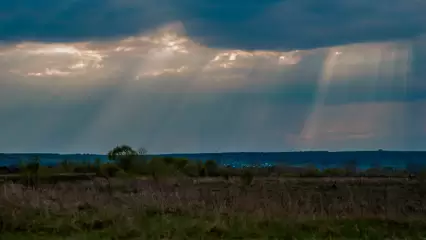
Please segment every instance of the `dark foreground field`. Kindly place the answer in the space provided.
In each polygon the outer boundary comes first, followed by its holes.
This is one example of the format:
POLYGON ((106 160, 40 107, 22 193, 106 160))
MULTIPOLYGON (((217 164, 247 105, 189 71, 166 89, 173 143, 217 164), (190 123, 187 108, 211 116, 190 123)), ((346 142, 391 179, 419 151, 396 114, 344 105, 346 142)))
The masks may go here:
POLYGON ((153 181, 149 179, 111 179, 110 185, 106 179, 99 179, 92 180, 41 185, 36 188, 25 187, 19 184, 5 183, 0 186, 0 239, 197 239, 426 239, 426 185, 413 180, 399 179, 375 179, 345 178, 335 182, 331 179, 290 179, 268 178, 256 179, 252 185, 241 184, 238 178, 226 180, 220 179, 203 179, 200 183, 188 178, 153 181))

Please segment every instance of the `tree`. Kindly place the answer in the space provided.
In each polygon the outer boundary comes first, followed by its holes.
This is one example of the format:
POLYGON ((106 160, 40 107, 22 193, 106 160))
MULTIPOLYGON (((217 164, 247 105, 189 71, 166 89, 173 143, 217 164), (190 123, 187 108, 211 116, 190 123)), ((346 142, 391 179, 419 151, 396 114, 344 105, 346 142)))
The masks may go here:
POLYGON ((129 146, 127 145, 122 145, 116 147, 110 151, 108 153, 108 159, 111 160, 118 160, 123 157, 136 156, 139 154, 129 146))
POLYGON ((132 165, 134 158, 138 156, 139 154, 137 151, 133 150, 130 146, 126 145, 122 145, 116 147, 110 151, 108 153, 108 159, 116 162, 118 166, 120 166, 123 170, 128 171, 132 166, 132 165))
POLYGON ((147 154, 149 152, 144 148, 142 147, 138 149, 138 154, 141 156, 143 156, 147 154))

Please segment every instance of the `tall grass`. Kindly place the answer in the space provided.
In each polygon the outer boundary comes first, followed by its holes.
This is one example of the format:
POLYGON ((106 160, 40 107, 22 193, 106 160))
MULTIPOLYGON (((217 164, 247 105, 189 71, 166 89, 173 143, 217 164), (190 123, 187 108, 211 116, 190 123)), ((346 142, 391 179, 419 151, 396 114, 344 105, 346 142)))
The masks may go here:
POLYGON ((259 238, 263 235, 274 237, 287 236, 291 233, 300 236, 328 235, 336 237, 349 235, 357 240, 356 230, 352 223, 363 225, 361 235, 367 233, 377 236, 401 234, 408 231, 419 231, 411 234, 425 234, 426 226, 422 220, 426 215, 426 206, 425 191, 419 188, 418 182, 410 182, 403 180, 351 180, 333 181, 316 179, 282 180, 274 178, 255 179, 250 186, 238 181, 226 182, 218 178, 211 180, 206 179, 195 183, 190 179, 180 178, 164 178, 159 181, 138 179, 110 179, 110 185, 102 178, 95 178, 89 181, 65 182, 54 184, 42 184, 37 187, 27 187, 21 184, 6 183, 0 186, 0 232, 54 235, 83 234, 83 233, 112 235, 121 239, 142 236, 149 233, 157 239, 163 237, 169 238, 206 236, 229 237, 233 236, 259 238), (396 229, 385 229, 390 224, 394 224, 396 229))
POLYGON ((65 161, 53 167, 40 166, 37 159, 19 168, 16 175, 4 175, 0 188, 0 232, 9 239, 25 238, 29 235, 57 239, 73 234, 78 239, 85 237, 92 239, 204 239, 232 238, 245 239, 321 239, 325 238, 378 239, 412 237, 426 237, 426 175, 421 170, 415 178, 408 178, 409 172, 375 168, 362 172, 356 171, 352 163, 345 167, 321 170, 314 167, 298 168, 285 166, 234 168, 219 165, 214 161, 190 161, 182 158, 160 157, 149 159, 126 147, 121 146, 109 154, 111 161, 103 164, 99 161, 79 163, 65 161), (128 152, 122 155, 121 150, 128 152))

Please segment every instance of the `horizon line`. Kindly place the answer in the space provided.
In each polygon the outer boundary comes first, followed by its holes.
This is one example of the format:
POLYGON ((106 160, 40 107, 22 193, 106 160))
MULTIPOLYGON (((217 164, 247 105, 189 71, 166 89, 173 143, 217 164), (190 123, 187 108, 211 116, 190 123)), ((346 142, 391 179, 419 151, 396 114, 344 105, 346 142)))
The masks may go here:
MULTIPOLYGON (((318 150, 304 150, 282 151, 240 151, 218 152, 185 152, 163 153, 148 153, 145 155, 177 155, 184 154, 188 155, 207 154, 257 154, 261 153, 265 154, 274 153, 307 153, 312 152, 310 153, 318 152, 337 153, 360 152, 426 152, 426 149, 422 150, 394 150, 379 149, 375 150, 318 150)), ((20 155, 18 154, 27 155, 107 155, 107 153, 81 153, 75 152, 77 153, 51 152, 0 152, 0 155, 20 155)))

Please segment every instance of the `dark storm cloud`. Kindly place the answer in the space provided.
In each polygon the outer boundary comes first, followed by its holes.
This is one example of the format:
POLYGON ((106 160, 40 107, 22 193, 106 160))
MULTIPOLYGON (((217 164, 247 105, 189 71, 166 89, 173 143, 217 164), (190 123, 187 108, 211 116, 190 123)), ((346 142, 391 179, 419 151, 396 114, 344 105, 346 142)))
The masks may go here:
POLYGON ((33 1, 27 0, 20 0, 16 1, 9 1, 0 3, 0 38, 7 41, 25 41, 29 40, 40 41, 73 41, 104 38, 118 38, 131 35, 135 35, 141 31, 152 29, 173 19, 167 7, 161 4, 161 0, 157 1, 150 0, 136 3, 134 1, 108 0, 93 0, 89 1, 75 0, 66 0, 62 1, 50 0, 33 1))
MULTIPOLYGON (((403 0, 392 1, 392 5, 386 0, 372 1, 365 0, 359 1, 339 0, 316 1, 312 0, 289 0, 265 3, 265 7, 251 16, 223 23, 219 18, 209 17, 204 18, 200 17, 201 21, 186 21, 190 35, 211 46, 226 46, 232 48, 241 48, 256 49, 260 48, 277 49, 303 49, 345 44, 358 42, 384 41, 416 37, 425 32, 426 26, 422 23, 426 22, 426 17, 423 13, 426 9, 426 3, 421 1, 403 0)), ((191 15, 191 11, 186 14, 191 15)))
POLYGON ((16 0, 14 1, 1 1, 0 6, 0 39, 7 41, 36 40, 43 41, 68 41, 96 39, 119 38, 151 30, 173 21, 182 21, 191 37, 209 46, 231 48, 260 49, 304 49, 358 42, 383 41, 414 37, 426 32, 426 14, 426 2, 418 0, 395 0, 391 2, 387 0, 361 0, 357 1, 347 0, 288 0, 284 1, 272 0, 257 1, 253 0, 217 0, 213 1, 201 0, 149 0, 141 1, 119 0, 66 0, 62 1, 52 0, 33 1, 29 0, 16 0))

